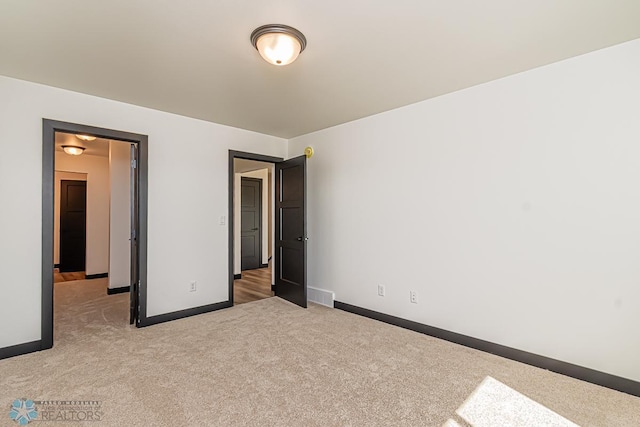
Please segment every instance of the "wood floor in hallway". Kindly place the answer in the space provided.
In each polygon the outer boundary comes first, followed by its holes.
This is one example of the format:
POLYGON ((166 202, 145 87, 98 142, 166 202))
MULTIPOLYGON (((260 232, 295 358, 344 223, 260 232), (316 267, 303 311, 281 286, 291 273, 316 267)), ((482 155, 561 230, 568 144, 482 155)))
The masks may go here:
MULTIPOLYGON (((242 278, 234 281, 234 305, 255 301, 271 297, 274 295, 271 289, 272 276, 270 267, 251 270, 246 270, 242 272, 242 278)), ((81 280, 85 280, 85 272, 69 272, 61 273, 57 267, 54 271, 54 283, 58 283, 81 280)))
POLYGON ((273 296, 273 292, 271 290, 271 282, 272 278, 271 271, 271 267, 249 270, 242 271, 242 278, 234 280, 234 305, 236 305, 271 297, 273 296))
POLYGON ((67 272, 61 273, 58 268, 54 268, 54 283, 67 282, 67 281, 84 280, 85 278, 85 271, 75 272, 67 272))

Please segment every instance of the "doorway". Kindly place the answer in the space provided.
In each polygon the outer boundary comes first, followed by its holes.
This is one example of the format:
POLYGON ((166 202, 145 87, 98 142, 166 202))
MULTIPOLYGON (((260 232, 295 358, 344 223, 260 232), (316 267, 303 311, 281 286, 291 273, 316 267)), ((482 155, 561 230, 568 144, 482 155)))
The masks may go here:
MULTIPOLYGON (((130 212, 126 212, 126 216, 131 218, 126 246, 130 249, 130 269, 126 283, 131 291, 129 297, 130 322, 140 326, 146 319, 146 259, 147 223, 146 219, 147 207, 147 136, 138 134, 71 123, 43 119, 43 181, 42 230, 43 242, 42 251, 42 350, 53 347, 54 303, 53 269, 54 265, 54 199, 56 184, 54 173, 56 169, 56 134, 61 133, 79 137, 75 147, 72 151, 77 151, 80 146, 80 153, 89 148, 87 142, 97 138, 126 143, 127 155, 131 154, 131 159, 127 161, 127 166, 130 170, 131 187, 127 197, 131 197, 130 212)), ((63 202, 69 205, 70 218, 75 224, 74 239, 79 240, 80 229, 84 228, 85 254, 87 244, 87 204, 91 198, 91 186, 85 183, 83 199, 81 195, 80 184, 61 184, 60 198, 62 206, 64 197, 74 199, 63 202), (79 219, 83 200, 84 200, 84 227, 79 219)), ((65 226, 61 214, 60 231, 60 242, 62 245, 65 226)), ((107 205, 106 214, 104 207, 93 211, 97 213, 109 216, 109 209, 107 205)), ((83 269, 88 270, 90 259, 83 255, 84 261, 83 269)), ((60 245, 60 256, 62 260, 65 249, 60 245)))
POLYGON ((229 295, 231 304, 247 302, 272 296, 279 296, 303 307, 307 305, 306 264, 306 220, 305 197, 306 179, 306 157, 303 156, 285 161, 280 158, 229 150, 229 295), (255 178, 266 169, 271 178, 263 182, 261 197, 263 201, 261 211, 257 208, 259 185, 243 178, 255 178), (262 216, 262 241, 258 249, 257 216, 262 216), (256 268, 256 259, 264 259, 261 268, 256 268), (245 172, 252 176, 242 176, 245 172), (250 280, 256 283, 245 283, 250 280))
POLYGON ((272 285, 272 263, 274 218, 273 213, 273 179, 274 163, 247 159, 236 159, 234 161, 234 194, 233 217, 234 246, 234 266, 233 301, 234 305, 255 301, 273 296, 272 285))

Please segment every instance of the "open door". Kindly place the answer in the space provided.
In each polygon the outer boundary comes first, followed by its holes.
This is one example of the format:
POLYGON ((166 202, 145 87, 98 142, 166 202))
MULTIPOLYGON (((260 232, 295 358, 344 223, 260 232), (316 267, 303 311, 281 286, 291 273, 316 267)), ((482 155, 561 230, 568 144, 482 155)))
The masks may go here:
POLYGON ((130 269, 131 273, 130 296, 130 324, 133 324, 139 320, 139 269, 138 220, 138 190, 139 186, 138 177, 138 156, 136 144, 131 144, 131 174, 130 178, 131 200, 131 235, 130 239, 131 245, 131 258, 130 269))
POLYGON ((276 186, 276 200, 275 209, 276 213, 275 230, 275 295, 303 307, 307 308, 306 257, 306 243, 308 239, 306 235, 306 157, 305 155, 275 164, 276 186))

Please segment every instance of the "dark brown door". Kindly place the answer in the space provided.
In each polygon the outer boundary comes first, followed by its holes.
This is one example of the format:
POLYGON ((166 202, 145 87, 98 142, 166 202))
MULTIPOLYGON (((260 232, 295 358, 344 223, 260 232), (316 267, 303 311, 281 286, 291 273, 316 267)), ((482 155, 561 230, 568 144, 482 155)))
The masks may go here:
POLYGON ((253 178, 241 177, 241 271, 260 268, 262 262, 261 257, 261 204, 262 200, 261 187, 261 180, 253 178))
POLYGON ((275 167, 276 177, 276 221, 275 249, 276 253, 275 268, 275 295, 281 297, 303 307, 307 307, 306 262, 306 200, 305 196, 306 186, 306 156, 301 156, 283 162, 277 163, 275 167))
POLYGON ((60 264, 59 268, 61 272, 74 272, 85 271, 86 237, 86 181, 61 180, 60 199, 60 264))

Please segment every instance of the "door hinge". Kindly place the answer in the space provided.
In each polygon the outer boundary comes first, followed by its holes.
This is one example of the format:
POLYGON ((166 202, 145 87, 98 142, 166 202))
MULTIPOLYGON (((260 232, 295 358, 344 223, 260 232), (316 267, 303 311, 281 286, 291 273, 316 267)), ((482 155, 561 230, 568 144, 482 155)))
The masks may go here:
POLYGON ((138 168, 137 167, 137 160, 135 159, 131 161, 131 167, 134 169, 138 168))
POLYGON ((136 230, 134 230, 136 229, 132 230, 131 236, 133 240, 134 239, 135 241, 136 237, 136 230))

